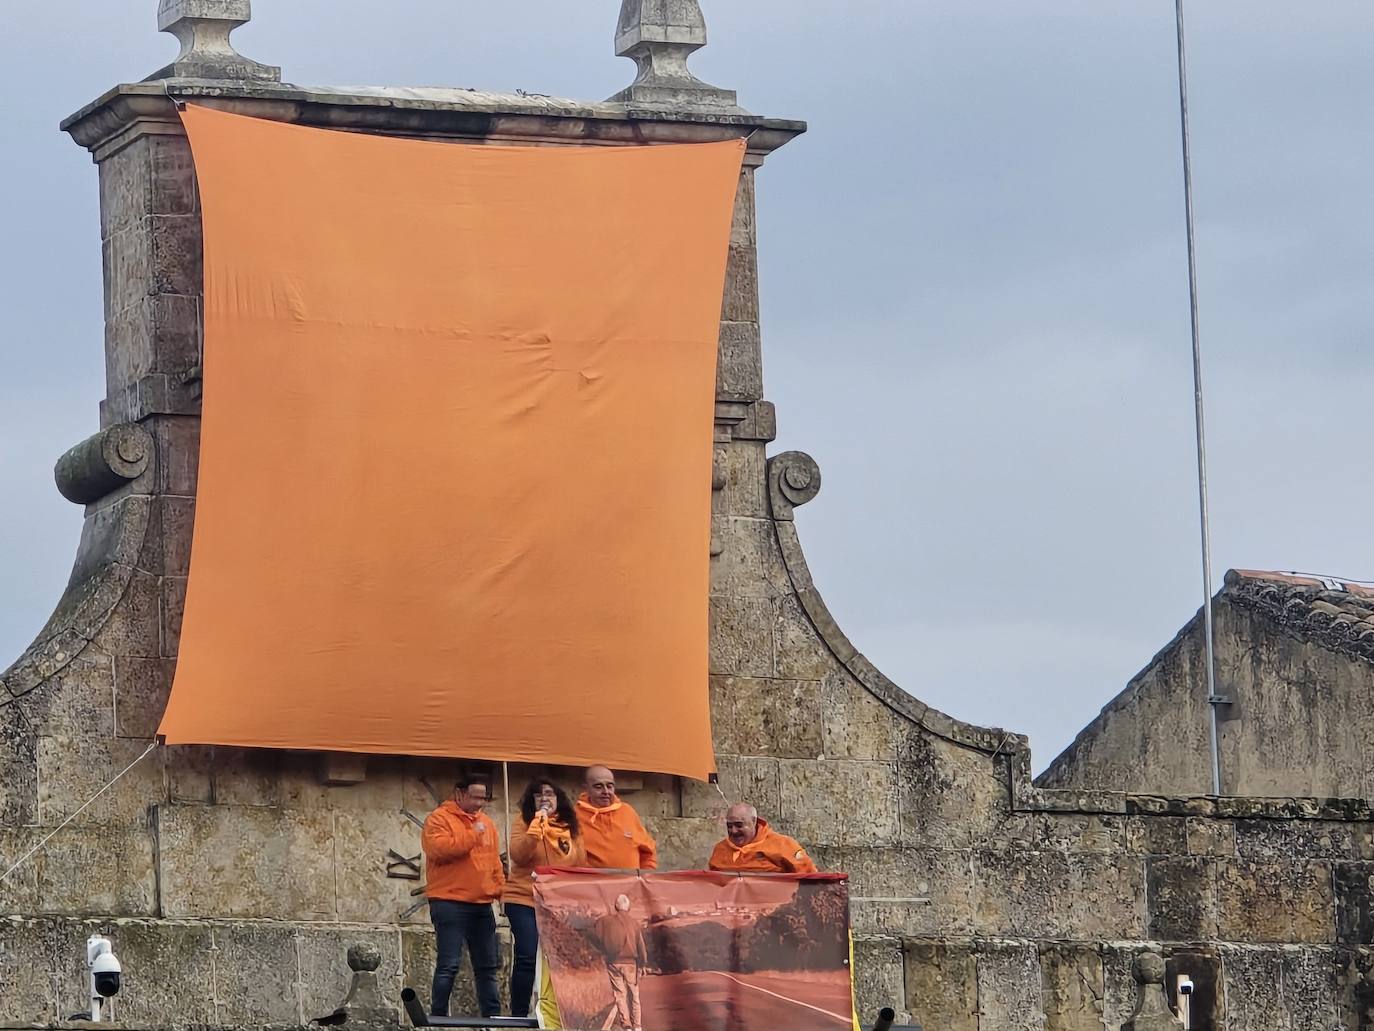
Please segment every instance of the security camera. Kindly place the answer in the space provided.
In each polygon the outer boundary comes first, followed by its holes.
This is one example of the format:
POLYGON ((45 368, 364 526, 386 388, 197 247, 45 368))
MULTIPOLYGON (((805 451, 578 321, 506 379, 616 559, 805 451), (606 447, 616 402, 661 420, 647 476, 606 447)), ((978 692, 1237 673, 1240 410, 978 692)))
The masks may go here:
POLYGON ((1184 977, 1179 980, 1178 985, 1178 992, 1182 995, 1192 995, 1195 989, 1194 982, 1190 979, 1184 977))
POLYGON ((122 966, 113 952, 109 940, 99 935, 93 935, 87 941, 87 960, 91 981, 90 997, 91 1005, 91 1020, 97 1022, 101 1020, 106 1001, 118 993, 121 986, 122 966))

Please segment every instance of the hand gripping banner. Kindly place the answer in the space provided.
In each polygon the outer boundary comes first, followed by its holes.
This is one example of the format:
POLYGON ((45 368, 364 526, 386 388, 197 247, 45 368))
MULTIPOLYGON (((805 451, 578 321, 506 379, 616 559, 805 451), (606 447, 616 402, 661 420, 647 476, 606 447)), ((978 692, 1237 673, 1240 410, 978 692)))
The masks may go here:
POLYGON ((786 1028, 790 1031, 847 1031, 854 1026, 851 979, 847 879, 845 874, 617 873, 540 868, 535 875, 534 890, 541 949, 541 1027, 598 1031, 669 1028, 675 1031, 743 1031, 756 1028, 786 1028))

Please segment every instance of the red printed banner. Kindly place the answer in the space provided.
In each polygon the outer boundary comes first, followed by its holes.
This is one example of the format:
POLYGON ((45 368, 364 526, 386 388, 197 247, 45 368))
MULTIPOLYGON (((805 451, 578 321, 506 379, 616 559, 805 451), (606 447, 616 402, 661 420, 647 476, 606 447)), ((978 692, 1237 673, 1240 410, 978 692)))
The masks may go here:
POLYGON ((854 1026, 846 875, 725 874, 702 872, 625 874, 541 868, 533 881, 542 962, 540 1010, 541 1027, 598 1031, 671 1028, 675 1031, 739 1031, 771 1027, 800 1031, 846 1031, 854 1026))

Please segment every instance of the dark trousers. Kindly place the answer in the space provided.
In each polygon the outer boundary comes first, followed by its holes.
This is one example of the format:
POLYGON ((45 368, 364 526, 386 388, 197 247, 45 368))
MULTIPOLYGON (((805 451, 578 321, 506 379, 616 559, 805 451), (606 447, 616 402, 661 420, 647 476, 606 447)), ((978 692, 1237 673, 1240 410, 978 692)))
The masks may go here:
POLYGON ((514 959, 510 983, 511 1017, 528 1017, 535 976, 536 960, 539 938, 535 912, 532 906, 508 902, 504 907, 514 938, 514 959))
POLYGON ((447 1017, 449 1000, 462 957, 463 947, 467 945, 482 1017, 499 1016, 501 1008, 497 976, 499 964, 495 919, 491 905, 439 899, 431 899, 429 904, 430 916, 436 932, 436 966, 432 985, 431 1015, 447 1017))

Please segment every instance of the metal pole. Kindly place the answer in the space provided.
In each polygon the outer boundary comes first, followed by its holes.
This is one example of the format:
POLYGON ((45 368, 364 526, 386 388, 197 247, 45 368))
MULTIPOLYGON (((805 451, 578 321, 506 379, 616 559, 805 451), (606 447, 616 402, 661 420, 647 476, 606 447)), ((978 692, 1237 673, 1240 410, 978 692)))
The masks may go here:
POLYGON ((1184 0, 1175 0, 1177 33, 1178 70, 1183 163, 1194 388, 1198 481, 1204 601, 1203 605, 1213 793, 1220 796, 1222 789, 1219 750, 1217 708, 1223 701, 1216 693, 1210 533, 1206 462, 1206 451, 1195 240, 1195 227, 1190 142, 1184 9, 1184 0))
POLYGON ((510 850, 511 846, 511 815, 508 761, 502 761, 503 779, 503 796, 506 864, 506 871, 509 877, 511 870, 510 850))

